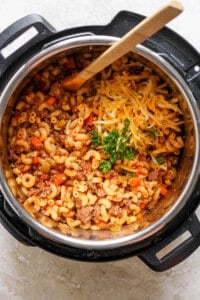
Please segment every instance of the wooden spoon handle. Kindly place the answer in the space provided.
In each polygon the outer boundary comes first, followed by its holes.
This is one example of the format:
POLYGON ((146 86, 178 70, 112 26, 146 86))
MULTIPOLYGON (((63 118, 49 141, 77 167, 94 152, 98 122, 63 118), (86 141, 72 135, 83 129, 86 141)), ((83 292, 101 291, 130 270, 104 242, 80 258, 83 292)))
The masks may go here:
POLYGON ((182 4, 178 1, 171 1, 166 5, 157 11, 152 15, 146 18, 126 34, 118 41, 114 43, 94 61, 84 69, 73 79, 74 87, 78 88, 86 81, 102 70, 113 62, 120 58, 138 44, 142 42, 146 39, 151 36, 166 25, 170 21, 180 14, 183 10, 182 4))

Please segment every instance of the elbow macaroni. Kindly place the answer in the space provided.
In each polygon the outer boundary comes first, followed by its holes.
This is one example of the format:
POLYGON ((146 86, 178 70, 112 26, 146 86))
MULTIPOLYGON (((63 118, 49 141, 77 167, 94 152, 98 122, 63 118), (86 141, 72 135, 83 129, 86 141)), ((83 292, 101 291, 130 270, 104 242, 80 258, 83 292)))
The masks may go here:
MULTIPOLYGON (((139 229, 141 218, 155 207, 156 203, 164 196, 176 177, 179 157, 184 146, 183 119, 179 103, 180 96, 173 93, 169 85, 153 71, 129 55, 126 55, 101 72, 98 76, 75 92, 65 91, 65 79, 66 69, 70 60, 66 57, 58 60, 54 66, 50 65, 36 74, 18 97, 8 129, 9 158, 11 167, 15 180, 7 173, 7 180, 14 194, 26 210, 43 224, 50 228, 56 228, 66 234, 70 233, 70 228, 76 228, 96 230, 106 229, 116 231, 127 225, 134 225, 135 230, 139 229), (110 155, 102 149, 105 138, 113 129, 123 134, 124 115, 130 122, 127 132, 128 138, 128 146, 135 149, 135 156, 131 159, 122 159, 118 157, 108 172, 102 171, 101 166, 102 161, 108 161, 110 155), (95 148, 91 133, 94 129, 102 140, 95 148)), ((83 67, 92 60, 93 54, 76 55, 74 73, 77 69, 76 62, 83 67)))

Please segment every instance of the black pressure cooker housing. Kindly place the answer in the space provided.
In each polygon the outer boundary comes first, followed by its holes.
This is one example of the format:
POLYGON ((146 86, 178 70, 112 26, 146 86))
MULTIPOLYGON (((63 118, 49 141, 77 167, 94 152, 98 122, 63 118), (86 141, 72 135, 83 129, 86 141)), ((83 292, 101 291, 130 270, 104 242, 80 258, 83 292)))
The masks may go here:
MULTIPOLYGON (((144 240, 133 245, 127 245, 123 247, 103 250, 104 249, 80 249, 58 243, 48 239, 38 233, 21 219, 11 207, 0 192, 0 220, 4 227, 19 241, 28 246, 37 246, 47 251, 63 257, 82 261, 95 262, 99 262, 115 260, 130 257, 136 255, 146 263, 151 268, 156 271, 163 271, 179 263, 191 254, 200 244, 200 223, 195 213, 199 204, 200 196, 200 181, 199 179, 188 202, 170 223, 158 233, 144 240), (180 244, 164 257, 159 259, 156 254, 179 237, 186 232, 190 232, 190 237, 180 244)), ((0 33, 0 96, 6 83, 17 71, 25 59, 31 58, 37 52, 45 46, 46 47, 57 40, 65 39, 72 36, 90 34, 112 36, 120 37, 141 21, 144 17, 137 14, 121 10, 107 26, 88 26, 69 29, 57 32, 44 18, 38 15, 29 15, 19 20, 0 33), (37 33, 33 38, 24 44, 13 53, 5 58, 1 51, 8 45, 19 37, 25 32, 32 27, 36 29, 37 33)), ((200 55, 188 42, 171 30, 165 27, 142 44, 148 48, 162 56, 175 68, 183 79, 187 82, 199 107, 200 107, 200 55)))

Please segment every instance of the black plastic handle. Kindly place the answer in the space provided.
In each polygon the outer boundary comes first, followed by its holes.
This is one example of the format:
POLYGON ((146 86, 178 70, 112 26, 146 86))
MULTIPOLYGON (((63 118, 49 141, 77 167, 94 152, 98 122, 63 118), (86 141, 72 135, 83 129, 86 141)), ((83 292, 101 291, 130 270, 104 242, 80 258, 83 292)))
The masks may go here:
POLYGON ((13 62, 30 48, 35 45, 39 42, 44 40, 53 34, 55 31, 54 27, 45 20, 42 16, 36 14, 32 14, 24 17, 12 24, 10 26, 0 33, 0 78, 5 71, 13 62), (30 29, 30 28, 34 28, 36 30, 36 34, 32 38, 26 42, 7 57, 3 56, 2 50, 6 48, 10 43, 15 41, 24 33, 30 29))
MULTIPOLYGON (((199 54, 195 48, 190 44, 181 36, 166 26, 142 43, 143 44, 154 51, 160 54, 163 54, 165 59, 167 60, 179 70, 184 76, 186 71, 194 65, 199 63, 199 54)), ((120 36, 124 35, 128 31, 135 26, 145 18, 144 16, 132 12, 126 11, 120 11, 108 25, 103 28, 102 33, 115 36, 115 35, 120 36)))
POLYGON ((27 246, 34 246, 34 242, 33 241, 29 235, 29 231, 27 226, 21 222, 21 221, 15 213, 9 206, 5 200, 1 192, 0 193, 0 222, 8 232, 20 242, 27 246))
POLYGON ((142 252, 137 256, 148 265, 152 269, 155 271, 163 271, 167 270, 176 265, 184 260, 197 249, 200 245, 200 223, 195 213, 194 213, 183 223, 184 224, 180 227, 172 234, 167 238, 166 238, 149 249, 142 252), (157 255, 158 253, 172 242, 176 241, 175 240, 186 232, 190 233, 190 235, 187 239, 172 250, 166 255, 163 258, 159 259, 157 255))

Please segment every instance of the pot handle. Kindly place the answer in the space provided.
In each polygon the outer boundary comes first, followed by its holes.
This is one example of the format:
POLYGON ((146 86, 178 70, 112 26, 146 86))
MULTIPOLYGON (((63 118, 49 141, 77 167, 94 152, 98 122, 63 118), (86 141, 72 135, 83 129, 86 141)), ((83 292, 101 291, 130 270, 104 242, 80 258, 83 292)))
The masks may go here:
POLYGON ((55 31, 54 27, 45 20, 42 16, 35 14, 31 14, 20 19, 15 22, 8 27, 0 33, 0 77, 8 68, 13 62, 15 60, 23 54, 29 49, 36 44, 52 35, 55 31), (20 41, 22 45, 18 45, 20 41), (22 42, 24 38, 25 42, 22 42))
POLYGON ((184 260, 197 249, 200 245, 200 223, 195 213, 193 213, 182 225, 181 227, 176 230, 173 234, 161 241, 157 243, 152 247, 142 252, 137 256, 154 271, 163 271, 167 270, 176 265, 184 260), (178 238, 182 236, 182 235, 188 233, 191 235, 176 247, 173 249, 163 257, 161 258, 158 257, 158 253, 162 250, 168 246, 178 238))
POLYGON ((27 246, 33 246, 35 245, 33 241, 29 236, 29 230, 27 226, 21 222, 21 221, 12 210, 9 205, 8 205, 1 192, 0 193, 0 224, 14 237, 20 242, 23 244, 27 246))

